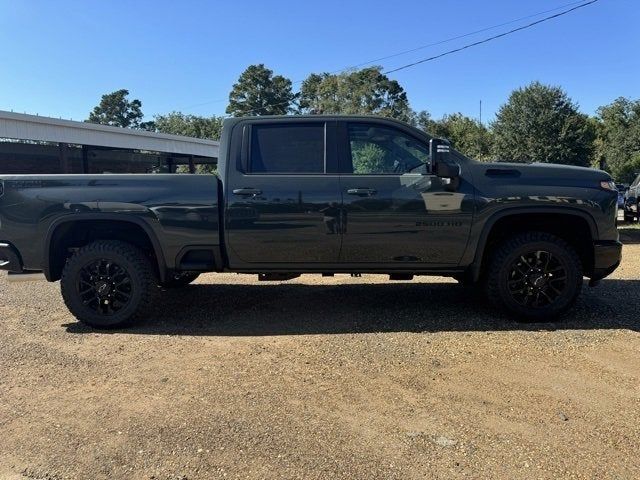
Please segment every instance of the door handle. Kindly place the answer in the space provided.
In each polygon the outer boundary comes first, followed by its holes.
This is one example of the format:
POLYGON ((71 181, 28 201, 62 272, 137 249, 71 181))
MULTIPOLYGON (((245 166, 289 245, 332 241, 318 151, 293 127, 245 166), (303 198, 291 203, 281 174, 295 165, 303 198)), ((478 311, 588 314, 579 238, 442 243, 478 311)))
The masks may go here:
POLYGON ((362 196, 373 196, 377 194, 377 190, 370 188, 352 188, 347 190, 347 194, 351 195, 362 196))
POLYGON ((233 195, 246 196, 252 196, 254 197, 262 194, 262 190, 257 189, 253 188, 239 188, 237 189, 232 190, 233 195))

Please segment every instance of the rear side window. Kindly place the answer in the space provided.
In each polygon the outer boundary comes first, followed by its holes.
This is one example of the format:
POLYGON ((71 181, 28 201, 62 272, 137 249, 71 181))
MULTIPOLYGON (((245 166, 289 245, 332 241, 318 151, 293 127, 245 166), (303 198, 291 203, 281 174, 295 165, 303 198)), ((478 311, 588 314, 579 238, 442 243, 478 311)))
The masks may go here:
POLYGON ((253 125, 251 131, 251 136, 249 169, 250 173, 325 173, 325 129, 324 124, 318 123, 310 124, 287 124, 253 125))

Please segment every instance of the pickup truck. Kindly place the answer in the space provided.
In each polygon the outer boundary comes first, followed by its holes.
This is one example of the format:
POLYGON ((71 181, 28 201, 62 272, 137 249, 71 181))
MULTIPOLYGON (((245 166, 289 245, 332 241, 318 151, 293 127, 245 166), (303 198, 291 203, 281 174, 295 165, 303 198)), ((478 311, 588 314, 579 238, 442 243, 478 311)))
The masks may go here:
POLYGON ((234 272, 258 275, 260 280, 284 281, 304 274, 388 274, 391 280, 409 280, 418 275, 452 276, 462 284, 481 287, 491 301, 517 319, 532 321, 556 318, 572 306, 587 276, 592 286, 616 269, 622 256, 616 225, 617 190, 609 174, 593 169, 549 164, 481 163, 468 158, 451 148, 447 141, 431 137, 407 124, 390 119, 362 116, 291 116, 226 119, 220 142, 218 175, 133 174, 0 176, 0 267, 14 276, 40 272, 51 282, 60 280, 62 297, 76 319, 95 328, 118 328, 144 315, 151 303, 161 301, 161 289, 187 285, 202 272, 234 272))

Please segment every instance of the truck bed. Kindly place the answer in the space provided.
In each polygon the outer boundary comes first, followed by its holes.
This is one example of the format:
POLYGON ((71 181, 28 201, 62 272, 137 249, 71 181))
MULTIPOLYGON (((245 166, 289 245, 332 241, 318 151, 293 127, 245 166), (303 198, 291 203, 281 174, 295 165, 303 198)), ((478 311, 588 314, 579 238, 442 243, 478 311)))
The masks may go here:
POLYGON ((220 211, 219 207, 220 185, 218 177, 213 175, 139 174, 102 174, 98 175, 38 175, 0 176, 2 191, 0 198, 0 242, 5 240, 3 232, 9 230, 11 234, 11 245, 18 253, 19 265, 15 265, 14 271, 33 270, 44 270, 48 277, 46 257, 49 241, 68 222, 100 220, 106 228, 119 222, 130 222, 148 233, 154 244, 156 253, 169 269, 175 268, 178 263, 185 260, 200 264, 215 262, 219 259, 220 231, 220 211), (189 254, 193 250, 207 250, 208 253, 189 254))

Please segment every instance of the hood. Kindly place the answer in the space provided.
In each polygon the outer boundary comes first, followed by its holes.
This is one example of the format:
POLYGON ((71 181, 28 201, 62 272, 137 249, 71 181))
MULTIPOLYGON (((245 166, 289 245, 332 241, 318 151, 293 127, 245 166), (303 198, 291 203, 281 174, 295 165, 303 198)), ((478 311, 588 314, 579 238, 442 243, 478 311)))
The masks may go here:
POLYGON ((502 178, 506 179, 511 178, 515 181, 519 179, 528 183, 538 183, 550 185, 556 184, 590 186, 599 184, 599 182, 612 180, 610 175, 602 170, 591 168, 567 165, 544 163, 525 164, 521 163, 492 162, 494 163, 476 163, 476 172, 491 178, 502 178))

